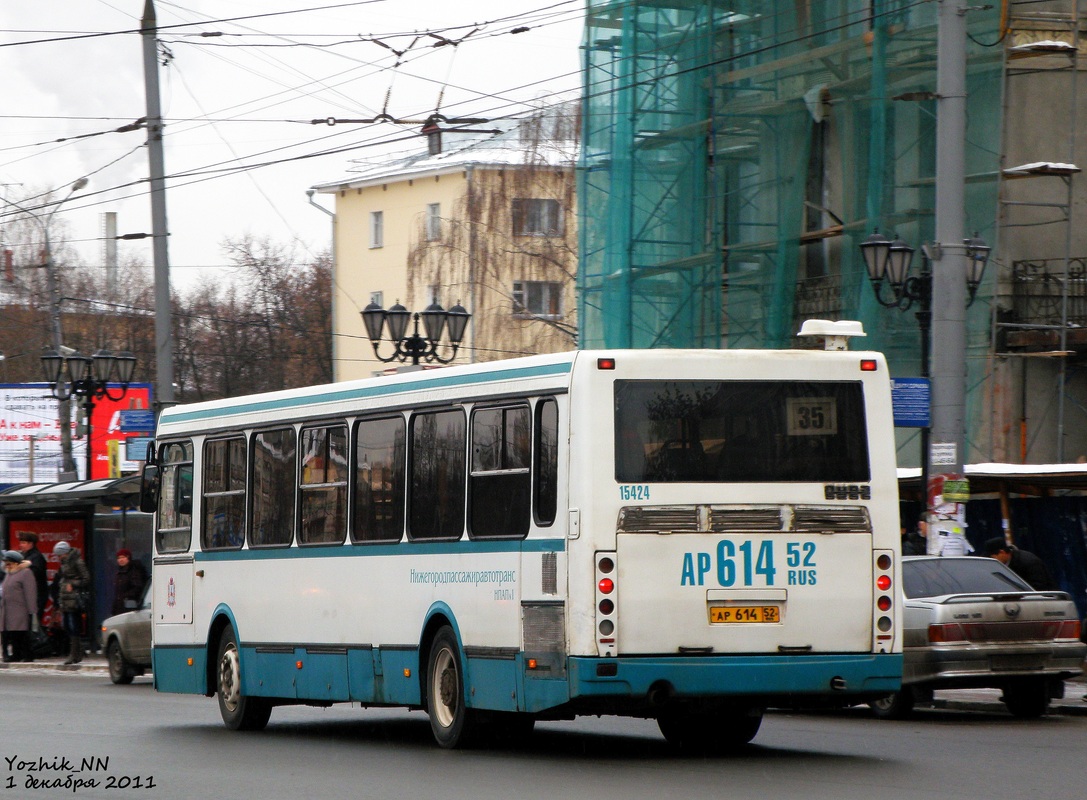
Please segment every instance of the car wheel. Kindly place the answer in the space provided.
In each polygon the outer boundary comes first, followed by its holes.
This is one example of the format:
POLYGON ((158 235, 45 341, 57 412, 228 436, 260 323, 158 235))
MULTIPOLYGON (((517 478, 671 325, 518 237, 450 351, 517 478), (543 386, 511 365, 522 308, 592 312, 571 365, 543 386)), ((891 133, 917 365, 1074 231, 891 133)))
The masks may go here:
POLYGON ((683 711, 665 713, 657 718, 658 727, 668 743, 686 752, 707 754, 728 753, 749 743, 759 731, 763 717, 763 710, 759 708, 742 708, 707 713, 683 711))
POLYGON ((125 659, 117 639, 111 639, 108 644, 106 653, 110 679, 115 684, 124 685, 132 683, 134 676, 134 670, 125 659))
POLYGON ((1010 713, 1019 718, 1036 718, 1045 714, 1049 705, 1049 693, 1047 684, 1043 681, 1031 681, 1012 684, 1005 687, 1002 699, 1010 713))
POLYGON ((906 688, 899 691, 869 702, 870 707, 877 718, 889 720, 899 720, 908 718, 913 710, 916 698, 912 689, 906 688))
POLYGON ((241 682, 240 658, 235 634, 231 627, 227 627, 221 635, 218 653, 216 682, 219 708, 224 723, 233 730, 262 730, 268 722, 272 708, 271 703, 267 698, 245 696, 242 691, 241 682))
POLYGON ((476 742, 481 731, 481 719, 476 711, 467 707, 465 701, 464 678, 456 636, 450 627, 446 626, 439 630, 431 646, 428 661, 426 702, 433 735, 438 744, 444 748, 455 748, 468 747, 476 742))

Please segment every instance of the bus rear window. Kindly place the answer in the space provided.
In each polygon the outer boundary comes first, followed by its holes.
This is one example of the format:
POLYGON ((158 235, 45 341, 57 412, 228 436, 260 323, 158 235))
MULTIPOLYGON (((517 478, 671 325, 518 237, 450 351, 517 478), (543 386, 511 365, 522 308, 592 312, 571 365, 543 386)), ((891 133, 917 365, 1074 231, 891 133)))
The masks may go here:
POLYGON ((615 477, 619 482, 862 482, 870 479, 863 387, 859 382, 770 381, 641 381, 619 380, 615 382, 615 477))

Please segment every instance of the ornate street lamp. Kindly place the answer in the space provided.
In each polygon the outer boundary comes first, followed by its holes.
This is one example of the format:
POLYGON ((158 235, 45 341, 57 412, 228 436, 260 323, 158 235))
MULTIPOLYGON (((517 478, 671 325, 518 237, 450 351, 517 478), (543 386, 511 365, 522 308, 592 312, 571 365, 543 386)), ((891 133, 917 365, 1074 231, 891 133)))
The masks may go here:
MULTIPOLYGON (((914 313, 919 325, 921 343, 920 350, 921 377, 928 379, 930 375, 930 352, 933 280, 930 261, 939 256, 929 249, 935 245, 922 245, 922 263, 920 275, 909 274, 915 249, 897 237, 892 242, 877 231, 859 245, 876 298, 882 306, 907 311, 916 304, 919 309, 914 313), (881 288, 885 279, 890 284, 892 298, 884 298, 881 288)), ((968 262, 966 280, 968 293, 967 308, 971 305, 981 282, 991 249, 975 232, 974 238, 964 240, 968 262)), ((923 491, 927 491, 930 427, 921 427, 921 458, 923 491)))
POLYGON ((419 365, 420 361, 450 363, 455 357, 462 340, 471 315, 459 302, 447 312, 435 301, 422 312, 413 314, 398 302, 388 310, 373 301, 360 313, 376 358, 384 363, 395 361, 405 362, 411 360, 412 365, 419 365), (380 356, 379 347, 385 328, 395 349, 389 357, 380 356), (409 321, 413 321, 413 333, 409 336, 405 335, 409 321), (449 354, 444 356, 439 353, 439 348, 449 348, 449 354), (420 317, 422 319, 425 336, 419 334, 420 317), (443 331, 447 334, 448 342, 443 344, 442 339, 443 331))
POLYGON ((49 385, 52 396, 62 402, 74 397, 83 404, 86 423, 87 450, 86 457, 86 479, 91 479, 93 459, 92 442, 92 415, 96 400, 107 399, 118 401, 124 397, 131 382, 136 364, 136 357, 128 351, 115 353, 102 349, 90 357, 74 352, 65 354, 53 348, 46 348, 40 357, 46 381, 49 385), (119 393, 115 395, 111 392, 109 384, 111 380, 121 385, 119 393))

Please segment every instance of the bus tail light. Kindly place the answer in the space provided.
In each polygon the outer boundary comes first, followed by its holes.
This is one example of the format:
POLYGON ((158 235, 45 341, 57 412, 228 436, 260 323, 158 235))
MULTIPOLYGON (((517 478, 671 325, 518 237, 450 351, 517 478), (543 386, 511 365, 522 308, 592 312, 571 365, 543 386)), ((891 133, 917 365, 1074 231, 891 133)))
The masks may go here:
POLYGON ((595 561, 596 571, 596 612, 595 617, 598 654, 603 657, 613 657, 616 653, 617 607, 617 569, 616 554, 612 552, 597 552, 595 561))
POLYGON ((897 591, 894 577, 895 561, 893 553, 889 551, 873 551, 873 616, 872 620, 873 652, 880 653, 891 653, 895 642, 897 609, 893 594, 897 591))

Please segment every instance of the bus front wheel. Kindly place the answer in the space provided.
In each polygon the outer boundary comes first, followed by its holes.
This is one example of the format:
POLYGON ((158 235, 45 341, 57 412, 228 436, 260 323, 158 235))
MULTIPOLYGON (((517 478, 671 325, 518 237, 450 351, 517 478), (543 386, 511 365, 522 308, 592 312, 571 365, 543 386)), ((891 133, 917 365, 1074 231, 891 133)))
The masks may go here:
POLYGON ((444 748, 468 747, 476 740, 480 725, 477 712, 465 706, 464 678, 459 647, 453 630, 448 626, 443 626, 437 633, 430 648, 426 683, 427 691, 426 703, 432 731, 438 744, 444 748))
POLYGON ((217 671, 217 694, 219 707, 222 718, 227 727, 234 730, 262 730, 269 720, 272 706, 269 700, 264 698, 246 696, 242 693, 239 651, 235 634, 231 627, 226 627, 221 636, 218 650, 217 671))

